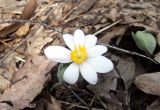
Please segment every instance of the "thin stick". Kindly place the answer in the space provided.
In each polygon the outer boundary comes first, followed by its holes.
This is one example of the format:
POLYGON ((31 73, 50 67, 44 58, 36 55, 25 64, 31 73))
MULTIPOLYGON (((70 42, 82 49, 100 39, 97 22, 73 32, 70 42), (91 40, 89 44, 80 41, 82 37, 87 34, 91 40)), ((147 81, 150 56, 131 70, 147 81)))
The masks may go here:
POLYGON ((73 95, 85 105, 88 107, 89 105, 81 98, 72 90, 70 86, 67 86, 67 84, 64 85, 71 91, 73 95))
POLYGON ((93 34, 93 35, 97 35, 104 31, 108 29, 121 22, 123 20, 121 19, 117 21, 106 27, 105 27, 98 31, 93 34))
POLYGON ((63 33, 60 31, 56 30, 56 28, 54 28, 46 24, 45 21, 37 20, 29 20, 17 19, 13 19, 11 20, 0 20, 0 24, 7 23, 26 23, 35 24, 39 24, 45 27, 45 28, 53 30, 59 33, 63 33))
POLYGON ((111 91, 109 90, 116 92, 123 94, 127 95, 126 94, 128 93, 122 91, 116 90, 109 88, 106 87, 99 84, 96 85, 98 86, 104 90, 107 91, 111 91))
MULTIPOLYGON (((15 51, 20 54, 26 55, 27 56, 31 56, 31 55, 25 52, 21 51, 17 49, 15 51)), ((0 40, 0 44, 1 43, 6 46, 10 48, 14 48, 13 47, 4 41, 2 40, 0 40)))
POLYGON ((90 103, 90 107, 91 107, 95 99, 95 96, 94 96, 91 101, 90 103))
POLYGON ((65 103, 63 104, 71 105, 76 107, 86 109, 90 109, 87 107, 83 106, 71 103, 59 100, 57 100, 61 103, 65 103))
POLYGON ((16 45, 18 46, 12 48, 12 50, 5 54, 7 55, 3 56, 3 58, 0 58, 0 63, 2 66, 3 61, 11 54, 18 49, 21 45, 25 43, 27 39, 34 35, 34 32, 33 32, 30 34, 24 39, 18 44, 20 45, 16 45))
POLYGON ((100 96, 97 97, 97 98, 103 107, 107 110, 107 106, 106 103, 103 102, 100 96))
POLYGON ((98 43, 105 46, 111 49, 119 51, 125 53, 136 56, 142 57, 151 61, 156 64, 160 64, 158 62, 151 58, 144 55, 140 54, 136 52, 134 52, 120 48, 113 46, 112 46, 108 44, 98 43))
POLYGON ((1 19, 0 22, 0 24, 7 23, 27 23, 28 22, 33 24, 38 23, 40 24, 45 22, 38 20, 29 20, 17 19, 13 19, 9 20, 11 19, 6 20, 5 18, 5 20, 1 19))

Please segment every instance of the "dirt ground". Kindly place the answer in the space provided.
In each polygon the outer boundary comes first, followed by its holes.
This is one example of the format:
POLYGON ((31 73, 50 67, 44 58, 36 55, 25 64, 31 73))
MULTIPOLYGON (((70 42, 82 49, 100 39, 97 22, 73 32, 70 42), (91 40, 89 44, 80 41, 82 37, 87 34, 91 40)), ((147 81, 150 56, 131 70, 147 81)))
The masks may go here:
POLYGON ((0 93, 0 110, 160 110, 160 27, 160 0, 0 0, 0 93), (86 34, 94 34, 98 39, 98 44, 106 46, 108 50, 105 56, 110 59, 114 64, 114 69, 110 72, 106 74, 98 74, 98 84, 92 85, 84 80, 80 80, 76 84, 71 85, 62 81, 58 75, 64 68, 59 68, 60 64, 52 61, 48 60, 44 54, 44 49, 50 45, 58 45, 65 46, 62 36, 63 34, 68 33, 73 34, 76 29, 81 29, 86 34), (138 36, 138 40, 135 39, 136 34, 138 36), (136 33, 140 32, 140 37, 136 33), (144 31, 147 34, 143 34, 144 31))

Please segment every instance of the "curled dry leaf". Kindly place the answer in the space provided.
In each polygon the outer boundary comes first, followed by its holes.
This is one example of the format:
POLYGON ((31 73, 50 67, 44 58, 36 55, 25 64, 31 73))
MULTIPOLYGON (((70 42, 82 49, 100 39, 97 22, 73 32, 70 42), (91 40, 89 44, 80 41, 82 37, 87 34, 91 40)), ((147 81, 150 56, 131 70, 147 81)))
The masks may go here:
POLYGON ((24 8, 24 9, 21 16, 20 15, 20 19, 29 19, 33 14, 36 9, 37 5, 37 1, 35 0, 29 0, 29 1, 24 8))
MULTIPOLYGON (((52 67, 56 65, 56 63, 52 62, 49 61, 45 58, 41 56, 35 56, 34 58, 28 59, 24 66, 17 71, 14 75, 15 75, 12 80, 13 84, 11 87, 4 91, 2 95, 0 95, 0 102, 4 101, 8 101, 12 103, 13 105, 13 109, 16 110, 22 109, 29 106, 30 103, 41 91, 42 90, 45 83, 49 78, 50 76, 50 74, 46 74, 51 70, 52 67)), ((1 105, 0 108, 1 110, 1 105)))
POLYGON ((22 23, 16 23, 11 25, 10 25, 6 27, 1 30, 0 31, 0 37, 4 37, 9 34, 15 31, 22 26, 22 23))
MULTIPOLYGON (((37 6, 37 4, 36 0, 29 0, 29 2, 28 2, 23 10, 22 15, 21 14, 20 19, 22 19, 26 20, 30 18, 33 14, 37 6)), ((13 24, 4 28, 1 30, 0 31, 0 37, 4 37, 9 34, 15 31, 20 28, 23 24, 24 23, 17 23, 13 24)))
POLYGON ((160 72, 155 72, 157 73, 150 73, 141 75, 137 77, 136 78, 134 84, 135 82, 136 86, 144 92, 148 94, 151 94, 160 96, 160 72))
POLYGON ((22 37, 24 36, 28 33, 29 29, 30 25, 31 24, 27 23, 25 24, 18 29, 15 34, 17 35, 15 36, 22 37))

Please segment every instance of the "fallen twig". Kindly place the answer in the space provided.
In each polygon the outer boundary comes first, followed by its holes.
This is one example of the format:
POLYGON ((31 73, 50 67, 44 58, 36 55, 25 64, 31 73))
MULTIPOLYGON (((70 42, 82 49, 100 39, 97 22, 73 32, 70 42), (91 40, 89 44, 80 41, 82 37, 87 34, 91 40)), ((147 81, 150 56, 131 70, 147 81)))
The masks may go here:
POLYGON ((10 20, 0 20, 0 24, 9 23, 26 23, 35 24, 39 24, 45 27, 45 28, 53 30, 59 33, 63 33, 62 32, 57 30, 51 26, 48 25, 45 21, 37 20, 29 20, 17 19, 14 19, 10 20))
POLYGON ((136 52, 134 52, 120 48, 113 46, 112 46, 108 44, 98 43, 105 46, 111 49, 119 51, 125 53, 136 56, 142 57, 151 61, 156 64, 160 64, 158 62, 151 58, 144 55, 140 54, 136 52))
POLYGON ((88 107, 90 106, 81 98, 72 90, 70 86, 66 86, 68 85, 66 83, 65 85, 72 93, 75 97, 85 105, 88 107))
POLYGON ((88 110, 90 108, 83 106, 79 105, 67 102, 59 100, 59 102, 65 104, 74 106, 80 108, 87 109, 88 110))
POLYGON ((121 22, 123 20, 121 19, 115 22, 110 25, 108 25, 108 26, 101 29, 93 34, 93 35, 97 35, 104 31, 108 29, 121 22))

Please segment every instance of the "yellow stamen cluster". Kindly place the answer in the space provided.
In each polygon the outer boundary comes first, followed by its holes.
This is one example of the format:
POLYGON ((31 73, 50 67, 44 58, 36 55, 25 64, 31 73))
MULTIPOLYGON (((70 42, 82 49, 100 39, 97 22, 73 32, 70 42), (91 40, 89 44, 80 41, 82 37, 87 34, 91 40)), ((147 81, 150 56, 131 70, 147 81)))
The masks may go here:
POLYGON ((85 46, 78 45, 80 46, 75 46, 75 48, 71 53, 70 55, 72 60, 76 63, 79 64, 83 63, 86 59, 88 55, 87 51, 85 47, 85 46))

